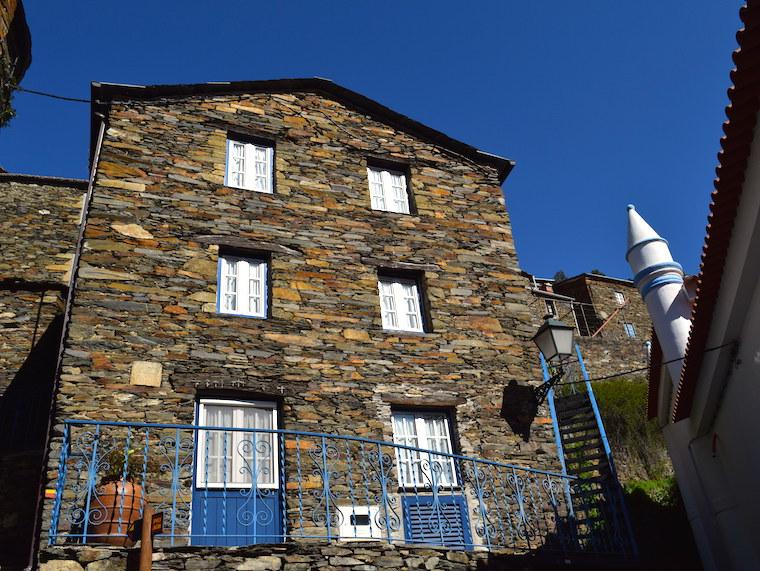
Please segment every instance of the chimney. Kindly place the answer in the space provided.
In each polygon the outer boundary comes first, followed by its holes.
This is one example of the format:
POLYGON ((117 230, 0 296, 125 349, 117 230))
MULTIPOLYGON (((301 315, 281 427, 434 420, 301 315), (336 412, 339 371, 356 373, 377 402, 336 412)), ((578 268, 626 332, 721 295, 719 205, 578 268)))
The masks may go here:
POLYGON ((683 269, 672 257, 666 240, 659 236, 655 231, 636 211, 634 205, 628 205, 628 246, 626 257, 634 275, 634 284, 639 290, 647 308, 662 349, 664 362, 676 360, 666 366, 672 380, 674 394, 678 385, 690 329, 691 303, 683 287, 683 269))

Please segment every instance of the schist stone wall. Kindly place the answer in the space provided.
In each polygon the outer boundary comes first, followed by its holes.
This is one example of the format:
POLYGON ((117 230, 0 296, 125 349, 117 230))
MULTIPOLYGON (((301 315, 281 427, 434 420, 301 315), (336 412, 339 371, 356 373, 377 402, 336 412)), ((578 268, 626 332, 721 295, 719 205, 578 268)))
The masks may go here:
MULTIPOLYGON (((584 311, 591 329, 597 328, 611 317, 609 323, 594 337, 580 335, 576 331, 576 341, 580 347, 590 376, 595 377, 646 367, 648 362, 646 343, 651 337, 651 323, 645 306, 637 289, 628 281, 590 274, 583 274, 552 285, 554 292, 572 298, 583 305, 582 310, 575 304, 578 326, 584 330, 583 316, 579 312, 584 311), (623 323, 633 324, 635 337, 629 337, 623 323), (626 300, 622 309, 614 293, 621 292, 626 300)), ((534 327, 538 327, 546 313, 544 299, 550 299, 539 293, 531 293, 533 298, 530 306, 534 327)), ((559 319, 570 325, 575 325, 570 302, 555 299, 554 303, 559 319)), ((639 372, 629 377, 645 378, 646 372, 639 372)), ((529 278, 527 285, 529 292, 533 284, 529 278)))
MULTIPOLYGON (((306 92, 199 97, 148 102, 112 103, 99 159, 80 263, 56 409, 56 423, 68 418, 193 423, 196 399, 204 394, 278 400, 281 428, 353 435, 392 441, 391 409, 429 407, 445 410, 451 415, 454 445, 463 454, 543 468, 556 468, 551 422, 544 415, 536 419, 529 442, 514 434, 500 415, 503 387, 511 380, 536 382, 540 377, 529 338, 534 333, 497 171, 397 130, 326 96, 306 92), (218 255, 224 247, 265 254, 271 258, 271 317, 256 320, 216 312, 218 255), (432 330, 425 333, 390 332, 382 329, 377 286, 378 268, 412 269, 422 274, 432 330), (227 133, 238 133, 267 140, 275 145, 274 194, 265 194, 224 186, 227 133), (408 215, 371 210, 366 168, 369 159, 394 160, 406 165, 416 214, 408 215), (132 370, 136 361, 160 364, 160 377, 145 382, 132 370)), ((51 480, 57 475, 55 442, 49 465, 51 480)))
POLYGON ((86 183, 81 181, 0 173, 0 251, 0 326, 2 333, 0 340, 0 395, 5 392, 54 317, 62 311, 62 300, 68 284, 70 266, 77 236, 82 197, 86 183))
MULTIPOLYGON (((197 548, 168 548, 153 555, 152 568, 156 571, 166 570, 187 571, 209 570, 270 571, 307 571, 317 569, 324 571, 441 570, 465 570, 536 571, 549 568, 524 556, 515 556, 506 552, 460 551, 439 547, 413 546, 400 546, 379 542, 348 542, 329 545, 271 545, 228 548, 221 553, 217 550, 197 548)), ((43 553, 40 562, 39 571, 117 571, 136 568, 139 554, 137 549, 131 551, 92 547, 83 549, 65 548, 43 553)), ((571 562, 565 559, 565 566, 571 562)))
POLYGON ((62 315, 68 284, 68 274, 76 240, 85 181, 7 174, 0 174, 0 332, 0 567, 25 563, 30 551, 31 528, 34 520, 55 368, 60 341, 62 315))
MULTIPOLYGON (((651 323, 646 308, 636 288, 631 284, 617 280, 606 279, 602 276, 585 277, 585 287, 595 311, 602 322, 612 317, 609 322, 595 338, 581 338, 581 348, 591 377, 597 377, 646 367, 648 362, 647 348, 644 343, 651 338, 651 323), (633 325, 635 337, 628 337, 624 326, 625 322, 633 325), (622 292, 626 303, 621 307, 615 297, 615 292, 622 292)), ((647 373, 641 372, 629 376, 644 378, 647 373)), ((558 292, 570 295, 560 284, 558 292)))

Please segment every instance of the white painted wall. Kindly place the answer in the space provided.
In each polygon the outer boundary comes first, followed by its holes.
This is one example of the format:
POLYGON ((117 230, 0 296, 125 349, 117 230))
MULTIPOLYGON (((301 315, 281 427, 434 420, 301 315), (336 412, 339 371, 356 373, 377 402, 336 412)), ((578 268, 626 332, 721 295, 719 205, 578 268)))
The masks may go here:
POLYGON ((745 182, 706 347, 710 348, 736 341, 738 345, 705 353, 690 418, 664 427, 664 434, 704 564, 707 569, 736 570, 760 570, 760 129, 756 129, 751 156, 745 175, 745 182))

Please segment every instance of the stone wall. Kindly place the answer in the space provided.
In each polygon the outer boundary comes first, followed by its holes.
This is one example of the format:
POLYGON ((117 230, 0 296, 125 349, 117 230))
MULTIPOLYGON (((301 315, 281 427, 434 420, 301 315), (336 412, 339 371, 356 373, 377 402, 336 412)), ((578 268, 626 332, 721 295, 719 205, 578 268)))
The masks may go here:
POLYGON ((634 325, 637 341, 641 344, 650 338, 651 330, 651 322, 645 305, 637 289, 631 284, 625 282, 591 278, 587 280, 590 297, 595 309, 601 320, 605 321, 614 314, 609 324, 602 329, 598 336, 606 339, 629 340, 622 324, 626 322, 634 325), (626 303, 621 307, 615 299, 615 291, 623 293, 626 303))
POLYGON ((77 179, 66 179, 2 173, 0 177, 0 239, 0 283, 13 281, 40 282, 68 285, 70 266, 78 233, 78 227, 81 211, 82 198, 88 182, 77 179))
MULTIPOLYGON (((488 552, 482 551, 468 552, 437 547, 415 546, 401 546, 379 542, 342 542, 329 545, 266 545, 227 549, 223 551, 199 548, 169 548, 153 553, 152 570, 196 571, 209 569, 247 571, 308 571, 317 569, 330 571, 435 570, 553 571, 573 569, 608 569, 607 561, 600 558, 582 559, 548 554, 541 556, 517 555, 496 551, 488 552)), ((55 547, 42 550, 39 571, 113 571, 136 570, 138 566, 139 549, 129 550, 91 547, 87 548, 69 548, 55 547)))
POLYGON ((0 567, 26 564, 31 548, 31 530, 35 520, 44 443, 47 433, 50 406, 70 265, 76 240, 84 181, 6 174, 0 174, 0 323, 0 515, 0 567))
MULTIPOLYGON (((428 570, 501 568, 488 566, 489 554, 484 552, 470 552, 454 551, 443 548, 403 547, 380 542, 357 542, 331 545, 276 545, 229 548, 222 552, 217 550, 198 548, 167 548, 153 554, 153 569, 189 571, 203 569, 262 571, 305 571, 313 569, 336 570, 371 571, 379 569, 424 569, 428 570)), ((113 571, 131 568, 137 552, 102 548, 69 549, 63 548, 50 548, 43 551, 40 561, 40 571, 74 571, 84 569, 91 571, 113 571)))
MULTIPOLYGON (((540 378, 528 339, 533 332, 497 171, 374 120, 325 96, 306 92, 223 96, 151 102, 112 103, 99 162, 78 275, 56 409, 57 431, 65 418, 193 423, 195 400, 202 395, 266 398, 279 402, 281 428, 353 435, 392 441, 391 409, 434 408, 450 413, 455 447, 463 454, 543 468, 557 467, 551 425, 545 414, 537 418, 529 441, 513 434, 500 415, 503 388, 509 380, 534 381, 540 378), (226 246, 271 255, 271 317, 254 319, 215 313, 218 250, 226 246), (423 274, 432 330, 423 334, 382 330, 377 289, 378 268, 413 269, 423 274), (224 187, 225 147, 228 131, 248 133, 275 142, 275 193, 266 194, 224 187), (406 215, 370 210, 366 167, 368 159, 392 159, 407 164, 417 213, 406 215), (160 387, 131 384, 131 369, 137 360, 161 364, 160 387)), ((56 478, 58 440, 50 457, 49 480, 56 478)))
MULTIPOLYGON (((78 233, 82 194, 86 185, 86 181, 10 174, 0 174, 0 264, 0 398, 14 385, 34 383, 44 384, 53 378, 43 380, 38 367, 49 368, 50 351, 57 355, 58 342, 49 340, 54 328, 60 331, 60 324, 53 325, 57 316, 62 315, 68 283, 70 268, 78 233)), ((8 410, 0 424, 6 426, 10 412, 8 410)))
MULTIPOLYGON (((583 274, 554 284, 555 291, 560 294, 570 296, 582 303, 590 305, 583 307, 587 312, 588 322, 594 329, 609 321, 596 336, 577 336, 576 340, 580 346, 590 377, 597 377, 647 367, 647 350, 645 344, 651 337, 651 323, 645 306, 636 288, 629 281, 590 274, 583 274), (632 338, 626 334, 624 323, 632 323, 636 337, 632 338), (615 292, 622 292, 626 303, 621 307, 616 298, 615 292)), ((631 377, 646 377, 645 372, 631 374, 631 377)), ((566 323, 572 323, 572 318, 565 318, 566 323)))

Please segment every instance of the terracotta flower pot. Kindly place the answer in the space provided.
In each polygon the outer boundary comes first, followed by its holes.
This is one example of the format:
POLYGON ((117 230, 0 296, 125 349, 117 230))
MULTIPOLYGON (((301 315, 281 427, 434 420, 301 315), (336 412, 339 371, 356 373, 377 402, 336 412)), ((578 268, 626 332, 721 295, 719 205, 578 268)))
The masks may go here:
POLYGON ((135 541, 125 536, 132 521, 139 519, 143 496, 142 486, 128 481, 109 482, 97 487, 96 494, 90 501, 90 518, 93 524, 89 526, 88 535, 92 534, 93 537, 88 538, 88 543, 104 543, 124 547, 134 547, 135 541))

